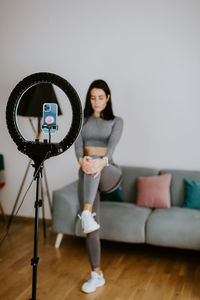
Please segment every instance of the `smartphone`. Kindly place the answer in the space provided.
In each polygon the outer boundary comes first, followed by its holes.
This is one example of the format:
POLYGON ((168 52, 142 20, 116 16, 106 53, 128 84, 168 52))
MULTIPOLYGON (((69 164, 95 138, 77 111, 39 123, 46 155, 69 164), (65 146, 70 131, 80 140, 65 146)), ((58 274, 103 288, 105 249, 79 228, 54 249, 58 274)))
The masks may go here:
POLYGON ((43 117, 42 132, 46 134, 50 133, 48 132, 55 134, 57 130, 57 109, 58 111, 57 104, 55 103, 44 103, 43 106, 43 117))

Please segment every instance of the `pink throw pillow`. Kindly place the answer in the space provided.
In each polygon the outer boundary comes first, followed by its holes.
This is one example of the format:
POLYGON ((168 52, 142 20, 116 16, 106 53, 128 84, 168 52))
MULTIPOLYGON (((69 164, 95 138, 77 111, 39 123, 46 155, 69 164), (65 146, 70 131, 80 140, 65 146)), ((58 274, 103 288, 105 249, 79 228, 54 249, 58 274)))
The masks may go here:
POLYGON ((170 174, 161 174, 163 175, 153 176, 139 176, 137 179, 137 205, 139 206, 153 208, 170 208, 171 204, 170 197, 170 185, 172 177, 172 175, 170 174))

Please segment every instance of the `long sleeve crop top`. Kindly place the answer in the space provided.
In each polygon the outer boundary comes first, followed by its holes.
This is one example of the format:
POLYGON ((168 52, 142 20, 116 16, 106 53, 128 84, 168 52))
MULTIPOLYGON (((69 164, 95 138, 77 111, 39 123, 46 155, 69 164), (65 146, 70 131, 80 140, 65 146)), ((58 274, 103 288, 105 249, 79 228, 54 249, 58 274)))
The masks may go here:
POLYGON ((107 147, 107 151, 105 157, 106 155, 111 162, 113 153, 118 142, 121 136, 123 128, 123 121, 121 117, 116 117, 112 120, 105 120, 101 118, 90 116, 84 123, 80 134, 75 143, 75 152, 77 159, 84 156, 84 147, 86 146, 107 147))

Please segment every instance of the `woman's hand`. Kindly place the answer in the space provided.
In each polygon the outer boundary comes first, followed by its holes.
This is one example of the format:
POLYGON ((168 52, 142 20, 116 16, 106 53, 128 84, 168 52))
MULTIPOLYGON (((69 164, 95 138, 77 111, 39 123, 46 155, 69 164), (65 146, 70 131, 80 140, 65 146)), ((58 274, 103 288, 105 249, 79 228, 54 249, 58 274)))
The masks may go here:
POLYGON ((98 159, 93 159, 93 167, 94 179, 99 175, 102 170, 107 164, 106 160, 101 158, 96 158, 98 159))
POLYGON ((84 156, 84 157, 79 159, 79 163, 83 171, 87 174, 94 174, 94 178, 95 178, 100 174, 101 170, 105 167, 107 163, 105 159, 97 158, 98 159, 93 159, 89 156, 84 156))
POLYGON ((93 166, 93 159, 89 156, 84 156, 83 158, 79 158, 79 163, 83 171, 87 174, 92 174, 94 173, 93 166))

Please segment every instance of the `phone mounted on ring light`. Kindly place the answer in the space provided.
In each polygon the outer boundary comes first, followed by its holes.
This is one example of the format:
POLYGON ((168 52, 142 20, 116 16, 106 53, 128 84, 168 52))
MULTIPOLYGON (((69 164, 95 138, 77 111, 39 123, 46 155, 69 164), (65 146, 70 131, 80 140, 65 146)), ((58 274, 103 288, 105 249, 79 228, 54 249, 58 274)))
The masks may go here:
POLYGON ((45 134, 49 134, 49 138, 50 136, 50 134, 54 134, 56 133, 58 129, 57 120, 58 108, 57 103, 44 103, 43 106, 43 117, 42 132, 45 134))

